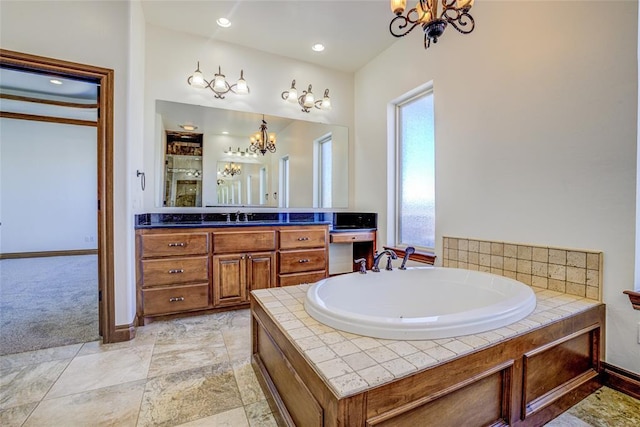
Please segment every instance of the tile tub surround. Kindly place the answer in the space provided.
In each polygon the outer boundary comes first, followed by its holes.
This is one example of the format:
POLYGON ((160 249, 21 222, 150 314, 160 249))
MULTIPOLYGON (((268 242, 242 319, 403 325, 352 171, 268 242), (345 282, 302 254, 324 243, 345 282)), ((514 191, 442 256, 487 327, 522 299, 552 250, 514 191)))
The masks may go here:
POLYGON ((441 364, 538 328, 599 305, 598 301, 545 289, 535 288, 537 305, 533 313, 521 320, 505 327, 478 334, 443 339, 411 341, 388 340, 368 337, 341 331, 320 323, 308 315, 304 308, 304 297, 310 285, 300 285, 291 287, 254 290, 252 295, 309 363, 338 398, 343 398, 441 364))
POLYGON ((602 302, 602 276, 603 252, 539 246, 463 238, 443 237, 443 267, 449 267, 483 271, 515 279, 535 288, 550 290, 591 299, 602 302))

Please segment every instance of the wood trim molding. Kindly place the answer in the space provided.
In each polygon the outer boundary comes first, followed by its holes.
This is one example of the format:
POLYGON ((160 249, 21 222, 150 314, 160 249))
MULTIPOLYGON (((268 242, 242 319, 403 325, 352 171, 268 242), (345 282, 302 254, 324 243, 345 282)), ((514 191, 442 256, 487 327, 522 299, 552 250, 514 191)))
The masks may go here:
POLYGON ((35 103, 58 106, 66 107, 71 108, 79 108, 94 109, 98 108, 98 105, 94 103, 77 103, 45 99, 31 97, 0 93, 0 99, 5 99, 18 101, 35 103))
POLYGON ((628 295, 629 298, 633 308, 636 310, 640 310, 640 292, 633 291, 629 290, 626 290, 622 292, 628 295))
POLYGON ((114 123, 114 70, 105 68, 7 50, 0 48, 0 67, 39 73, 46 73, 69 78, 95 82, 98 86, 97 152, 98 172, 97 180, 98 230, 97 236, 98 244, 98 288, 102 295, 99 305, 99 331, 104 343, 114 342, 116 338, 114 272, 114 248, 113 187, 114 161, 113 157, 114 123))
POLYGON ((640 375, 609 364, 605 362, 601 362, 602 369, 601 374, 603 385, 628 395, 637 399, 640 399, 640 375))
POLYGON ((98 123, 94 121, 90 121, 84 120, 74 119, 59 117, 45 116, 29 114, 20 113, 4 112, 0 112, 0 118, 4 118, 20 120, 26 120, 44 122, 54 123, 75 125, 82 126, 89 126, 96 127, 98 123))
POLYGON ((114 331, 112 343, 120 342, 129 341, 135 338, 136 334, 135 322, 127 325, 116 325, 114 331))
MULTIPOLYGON (((436 257, 435 253, 417 251, 409 256, 409 260, 427 264, 432 265, 435 263, 436 257)), ((400 258, 405 256, 405 248, 394 247, 388 246, 383 246, 384 249, 389 249, 394 251, 400 258)))
POLYGON ((98 255, 98 249, 87 249, 85 250, 72 250, 50 251, 25 252, 11 253, 0 253, 0 259, 8 259, 29 258, 63 256, 90 255, 98 255))

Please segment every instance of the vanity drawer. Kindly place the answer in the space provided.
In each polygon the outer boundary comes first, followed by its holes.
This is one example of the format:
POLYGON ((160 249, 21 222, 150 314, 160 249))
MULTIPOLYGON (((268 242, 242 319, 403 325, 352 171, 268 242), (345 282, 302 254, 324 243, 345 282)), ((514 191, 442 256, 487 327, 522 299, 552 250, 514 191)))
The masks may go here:
POLYGON ((279 286, 289 286, 303 284, 303 283, 310 284, 314 283, 327 277, 324 271, 319 272, 310 272, 298 273, 282 275, 279 278, 279 286))
POLYGON ((213 249, 214 253, 236 253, 247 252, 270 251, 275 250, 276 245, 275 230, 266 230, 264 231, 230 232, 213 232, 213 249))
POLYGON ((199 257, 186 257, 166 259, 142 260, 143 287, 155 286, 195 282, 208 282, 208 270, 209 260, 208 256, 201 256, 199 257))
POLYGON ((309 250, 286 252, 279 252, 279 270, 280 274, 292 273, 319 270, 324 270, 326 267, 326 251, 323 249, 318 249, 314 250, 309 250))
POLYGON ((330 238, 330 243, 346 243, 366 241, 374 241, 376 232, 372 231, 366 231, 368 232, 361 231, 363 232, 349 232, 331 233, 330 238))
POLYGON ((172 233, 168 234, 150 234, 140 235, 140 242, 141 254, 142 258, 169 256, 208 254, 208 233, 172 233))
POLYGON ((323 228, 306 228, 308 229, 280 230, 280 249, 294 249, 303 248, 324 247, 326 244, 326 240, 327 230, 323 228))
POLYGON ((150 315, 165 314, 190 310, 207 308, 209 304, 209 287, 208 283, 201 283, 203 284, 185 285, 142 290, 143 304, 144 315, 150 315))

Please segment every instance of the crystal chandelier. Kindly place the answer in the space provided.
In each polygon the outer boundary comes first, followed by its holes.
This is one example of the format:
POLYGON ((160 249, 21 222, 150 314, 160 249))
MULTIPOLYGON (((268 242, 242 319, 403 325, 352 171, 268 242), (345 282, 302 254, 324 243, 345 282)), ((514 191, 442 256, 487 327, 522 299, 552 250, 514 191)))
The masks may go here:
POLYGON ((223 99, 225 98, 224 94, 231 92, 240 95, 245 95, 250 93, 249 88, 246 81, 243 76, 243 70, 241 70, 240 77, 236 84, 230 85, 226 80, 225 75, 222 75, 220 65, 219 70, 214 76, 214 80, 208 81, 206 80, 199 68, 199 61, 197 64, 197 68, 191 76, 189 76, 187 80, 188 84, 194 87, 202 89, 208 88, 212 90, 215 98, 223 99))
POLYGON ((411 32, 416 26, 421 25, 424 32, 424 49, 430 47, 432 41, 437 44, 438 39, 444 32, 449 23, 458 31, 463 34, 470 34, 475 29, 475 22, 469 11, 474 4, 474 0, 440 0, 442 5, 442 13, 438 12, 438 0, 419 0, 415 7, 411 9, 403 16, 406 6, 406 0, 390 0, 391 11, 397 15, 391 21, 389 27, 391 34, 396 37, 402 37, 411 32))
POLYGON ((259 131, 250 137, 250 145, 249 150, 253 152, 259 151, 263 156, 268 151, 272 153, 276 152, 276 133, 267 133, 267 123, 264 119, 264 115, 263 114, 262 123, 259 128, 259 131))

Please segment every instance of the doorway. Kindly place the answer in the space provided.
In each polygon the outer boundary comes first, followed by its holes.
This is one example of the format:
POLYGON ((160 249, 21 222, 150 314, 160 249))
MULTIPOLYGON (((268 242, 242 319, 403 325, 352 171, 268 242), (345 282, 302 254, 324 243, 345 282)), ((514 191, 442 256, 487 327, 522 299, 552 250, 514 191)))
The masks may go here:
MULTIPOLYGON (((0 49, 0 67, 13 70, 44 74, 50 76, 93 83, 99 88, 96 103, 98 112, 95 123, 97 142, 96 152, 97 164, 96 212, 97 230, 96 234, 98 290, 98 331, 104 343, 123 341, 132 338, 132 329, 128 328, 118 331, 115 324, 113 234, 113 96, 114 70, 75 63, 0 49)), ((21 120, 47 121, 39 116, 21 113, 9 113, 1 112, 0 116, 21 120)))

